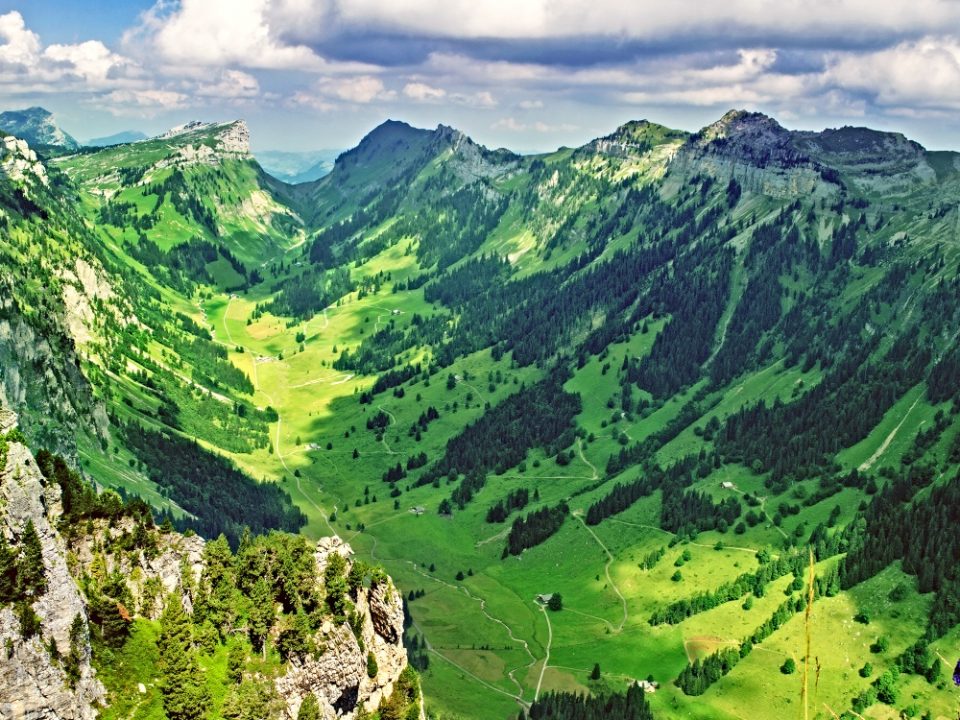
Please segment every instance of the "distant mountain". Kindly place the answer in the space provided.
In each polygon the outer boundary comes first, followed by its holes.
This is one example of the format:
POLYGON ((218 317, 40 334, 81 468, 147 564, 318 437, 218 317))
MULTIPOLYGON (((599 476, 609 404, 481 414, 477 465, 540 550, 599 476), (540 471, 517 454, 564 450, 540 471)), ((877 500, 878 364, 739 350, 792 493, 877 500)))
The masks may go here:
POLYGON ((256 158, 266 172, 276 178, 288 183, 293 184, 315 181, 326 175, 332 170, 336 158, 341 154, 342 150, 332 149, 325 149, 316 151, 304 152, 264 151, 254 153, 256 158))
POLYGON ((52 112, 40 107, 32 107, 22 110, 14 110, 0 113, 0 130, 16 136, 25 140, 33 146, 51 146, 71 150, 79 149, 80 145, 74 138, 59 127, 52 112))
POLYGON ((147 139, 148 137, 144 132, 133 130, 127 130, 107 136, 95 138, 88 140, 85 145, 91 147, 104 147, 135 142, 147 139))

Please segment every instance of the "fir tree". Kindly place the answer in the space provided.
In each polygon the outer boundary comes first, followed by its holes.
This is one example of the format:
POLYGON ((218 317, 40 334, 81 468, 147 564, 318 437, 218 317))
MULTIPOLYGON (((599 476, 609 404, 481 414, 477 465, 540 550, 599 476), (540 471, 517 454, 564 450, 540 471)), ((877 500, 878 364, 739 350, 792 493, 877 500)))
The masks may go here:
POLYGON ((205 716, 211 699, 198 666, 193 648, 191 622, 184 610, 179 593, 175 591, 168 598, 164 611, 160 619, 161 633, 158 641, 160 677, 160 684, 164 711, 169 720, 199 720, 205 716))
POLYGON ((19 591, 21 596, 37 597, 46 591, 46 579, 44 568, 41 543, 32 520, 29 520, 24 530, 21 543, 22 544, 21 559, 18 565, 18 573, 19 591))

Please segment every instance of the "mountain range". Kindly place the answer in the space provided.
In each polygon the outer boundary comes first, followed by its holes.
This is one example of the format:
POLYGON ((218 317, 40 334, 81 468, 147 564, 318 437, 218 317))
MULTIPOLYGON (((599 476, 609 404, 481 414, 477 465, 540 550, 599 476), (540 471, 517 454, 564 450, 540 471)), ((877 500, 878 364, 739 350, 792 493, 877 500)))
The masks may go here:
MULTIPOLYGON (((317 179, 291 184, 265 171, 251 150, 245 122, 188 123, 157 138, 53 157, 10 135, 0 146, 0 404, 16 412, 24 446, 57 454, 89 484, 151 510, 158 526, 221 541, 241 558, 254 537, 341 536, 371 568, 381 564, 404 597, 403 644, 423 686, 425 714, 470 718, 539 717, 580 693, 630 704, 641 718, 781 718, 812 704, 812 717, 950 717, 956 702, 949 680, 960 638, 960 544, 953 531, 960 512, 960 153, 928 150, 900 134, 853 127, 799 133, 758 112, 732 111, 694 134, 638 120, 576 148, 529 156, 484 147, 454 128, 419 129, 392 119, 375 128, 317 179)), ((110 692, 119 655, 93 644, 93 662, 110 692)), ((278 584, 277 639, 299 614, 278 584)), ((210 658, 227 657, 226 637, 213 641, 210 658)), ((160 632, 147 613, 142 632, 160 632)))

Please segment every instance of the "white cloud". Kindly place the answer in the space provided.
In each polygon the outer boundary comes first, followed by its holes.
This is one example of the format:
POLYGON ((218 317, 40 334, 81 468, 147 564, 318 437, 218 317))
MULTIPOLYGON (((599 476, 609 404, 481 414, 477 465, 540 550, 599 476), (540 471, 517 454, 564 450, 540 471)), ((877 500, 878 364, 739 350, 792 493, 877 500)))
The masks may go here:
POLYGON ((391 100, 397 93, 387 90, 382 80, 376 77, 368 75, 338 78, 324 78, 315 84, 316 90, 323 95, 352 103, 365 104, 378 100, 391 100))
POLYGON ((528 110, 541 109, 544 105, 542 101, 538 100, 524 100, 518 103, 518 107, 524 110, 528 110))
POLYGON ((654 0, 593 0, 588 3, 578 0, 412 0, 272 0, 269 15, 277 31, 305 42, 321 39, 340 28, 353 29, 371 28, 400 36, 413 34, 427 37, 527 39, 564 38, 588 35, 607 36, 617 39, 647 39, 661 41, 675 35, 712 37, 720 29, 731 37, 768 37, 778 34, 809 37, 862 38, 936 32, 942 28, 960 26, 960 5, 949 0, 889 0, 879 3, 874 0, 809 0, 805 2, 771 2, 767 0, 728 0, 708 3, 701 0, 677 0, 668 4, 654 0))
POLYGON ((0 62, 0 70, 6 70, 12 67, 24 68, 37 62, 41 51, 41 46, 39 38, 36 34, 26 28, 23 18, 19 12, 13 11, 0 16, 0 62))
POLYGON ((364 105, 379 101, 391 101, 397 97, 397 92, 388 89, 380 78, 368 75, 348 77, 324 77, 315 82, 310 91, 298 91, 288 100, 291 106, 308 107, 318 111, 325 112, 338 108, 341 103, 364 105))
POLYGON ((260 93, 260 86, 256 78, 249 74, 238 70, 223 70, 216 82, 200 84, 195 91, 198 96, 228 99, 248 99, 257 97, 260 93))
POLYGON ((43 58, 67 75, 77 77, 93 87, 101 87, 115 84, 132 71, 135 71, 134 64, 128 59, 112 52, 101 41, 87 41, 79 44, 69 45, 57 44, 48 46, 43 53, 43 58))
POLYGON ((169 90, 148 89, 144 90, 116 90, 98 97, 94 100, 96 104, 114 115, 126 116, 151 117, 159 113, 182 108, 188 105, 189 97, 185 94, 169 90))
POLYGON ((565 123, 557 124, 551 124, 540 121, 536 121, 532 123, 524 123, 511 116, 502 118, 491 125, 491 128, 497 130, 505 130, 511 132, 526 132, 531 131, 541 133, 567 132, 579 129, 577 125, 565 123))
POLYGON ((0 83, 33 88, 37 93, 59 90, 96 90, 127 85, 140 71, 132 61, 111 51, 99 40, 91 40, 76 44, 54 44, 44 48, 38 35, 27 28, 20 12, 12 11, 0 16, 0 83))
POLYGON ((480 109, 489 109, 497 106, 497 101, 489 91, 482 91, 471 93, 454 93, 449 96, 451 101, 457 104, 480 109))
POLYGON ((446 91, 440 88, 433 87, 425 83, 419 82, 410 82, 405 85, 402 92, 407 97, 419 101, 434 101, 443 99, 446 95, 446 91))
POLYGON ((901 43, 891 48, 860 55, 850 53, 834 55, 824 75, 825 81, 843 90, 869 94, 878 105, 893 108, 934 109, 960 109, 960 40, 954 37, 927 37, 917 41, 901 43))
POLYGON ((172 3, 161 0, 143 15, 139 26, 126 33, 123 43, 128 50, 154 55, 163 62, 177 67, 237 65, 254 68, 319 69, 323 63, 313 51, 302 45, 287 45, 278 40, 268 24, 266 15, 270 0, 182 0, 172 3))

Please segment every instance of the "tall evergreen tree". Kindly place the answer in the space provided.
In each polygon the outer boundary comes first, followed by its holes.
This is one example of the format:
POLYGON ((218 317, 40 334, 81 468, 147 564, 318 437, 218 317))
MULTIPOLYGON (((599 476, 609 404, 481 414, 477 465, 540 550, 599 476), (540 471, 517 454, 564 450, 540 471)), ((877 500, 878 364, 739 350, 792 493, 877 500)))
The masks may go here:
POLYGON ((45 593, 47 580, 45 574, 40 540, 32 520, 28 520, 21 542, 22 546, 21 559, 18 565, 18 578, 20 595, 25 596, 36 597, 45 593))
POLYGON ((164 711, 169 720, 201 720, 206 714, 211 698, 198 665, 193 647, 191 622, 184 610, 179 593, 175 591, 168 596, 166 606, 160 619, 161 631, 158 642, 161 691, 164 711))

